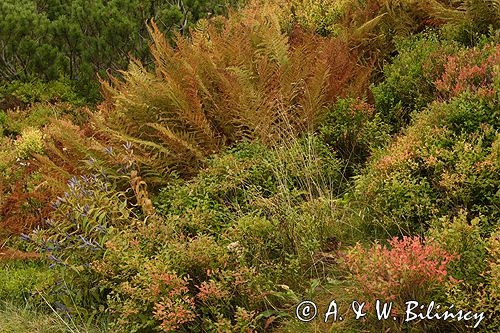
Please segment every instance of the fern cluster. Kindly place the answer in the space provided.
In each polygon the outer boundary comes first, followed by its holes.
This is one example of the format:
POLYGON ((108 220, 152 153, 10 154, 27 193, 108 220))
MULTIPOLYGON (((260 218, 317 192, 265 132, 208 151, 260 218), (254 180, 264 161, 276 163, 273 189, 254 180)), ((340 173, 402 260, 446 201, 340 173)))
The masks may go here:
POLYGON ((177 36, 172 47, 152 21, 149 30, 154 42, 151 47, 155 68, 153 73, 137 60, 132 61, 128 71, 124 71, 122 80, 111 77, 111 84, 102 79, 106 99, 97 118, 102 128, 118 139, 131 141, 143 150, 149 160, 155 162, 150 169, 162 175, 175 167, 189 173, 199 167, 205 156, 244 139, 256 139, 266 144, 272 144, 291 135, 314 127, 327 105, 346 92, 349 85, 358 87, 352 79, 362 68, 357 65, 357 57, 349 49, 347 44, 338 39, 329 39, 305 32, 296 27, 288 33, 282 32, 280 8, 269 4, 237 12, 231 12, 228 19, 219 17, 201 21, 188 39, 177 36))

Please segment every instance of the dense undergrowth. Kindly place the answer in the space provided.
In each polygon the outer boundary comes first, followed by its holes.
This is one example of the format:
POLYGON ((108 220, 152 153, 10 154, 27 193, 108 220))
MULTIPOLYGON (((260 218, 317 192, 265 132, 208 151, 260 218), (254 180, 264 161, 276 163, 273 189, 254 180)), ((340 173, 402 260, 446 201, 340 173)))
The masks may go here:
MULTIPOLYGON (((328 332, 332 331, 469 332, 477 321, 422 319, 405 322, 405 301, 436 302, 444 308, 485 313, 477 331, 498 331, 500 234, 499 223, 500 2, 496 1, 468 1, 294 0, 290 1, 251 1, 238 9, 227 9, 227 16, 202 16, 210 6, 201 2, 178 2, 142 27, 129 16, 127 28, 149 33, 151 53, 145 54, 135 40, 131 59, 116 51, 111 65, 101 63, 94 48, 67 58, 62 53, 52 52, 66 72, 65 61, 81 65, 80 70, 100 74, 102 102, 94 107, 95 95, 87 88, 98 82, 64 75, 44 83, 53 68, 42 65, 38 51, 25 66, 40 78, 33 81, 9 78, 0 88, 0 252, 9 250, 14 260, 0 260, 0 332, 328 332), (295 307, 305 299, 316 301, 321 312, 315 320, 305 323, 296 320, 295 307), (390 320, 377 320, 374 310, 377 299, 395 303, 390 320), (324 312, 333 298, 338 302, 345 320, 324 322, 324 312), (358 321, 348 310, 353 300, 367 302, 368 315, 358 321), (179 24, 177 33, 165 33, 166 23, 180 21, 175 8, 195 22, 179 24), (15 260, 16 251, 36 251, 41 258, 30 261, 15 260), (113 68, 108 77, 101 69, 113 68), (130 61, 128 69, 118 65, 130 61)), ((22 66, 22 50, 8 49, 10 56, 18 55, 16 66, 22 66)), ((92 44, 96 35, 90 34, 78 42, 92 44)), ((29 13, 27 1, 23 13, 29 13)))

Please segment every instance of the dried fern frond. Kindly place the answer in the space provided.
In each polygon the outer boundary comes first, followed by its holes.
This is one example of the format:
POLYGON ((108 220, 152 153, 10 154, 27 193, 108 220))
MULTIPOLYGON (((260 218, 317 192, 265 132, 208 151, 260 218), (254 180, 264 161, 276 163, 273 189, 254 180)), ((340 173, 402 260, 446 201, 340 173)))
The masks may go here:
POLYGON ((115 137, 137 143, 159 171, 174 168, 188 169, 201 164, 205 156, 243 139, 256 139, 269 144, 289 137, 283 129, 285 123, 289 124, 286 130, 296 133, 313 128, 325 105, 342 95, 360 68, 356 65, 357 57, 342 40, 325 38, 297 29, 291 34, 285 33, 282 24, 286 6, 275 3, 253 1, 247 8, 237 12, 231 10, 228 18, 219 17, 200 22, 189 38, 178 35, 174 38, 175 46, 170 45, 153 21, 148 30, 154 42, 150 45, 155 65, 154 72, 149 72, 137 60, 132 61, 128 70, 122 73, 123 80, 112 78, 111 83, 103 82, 102 87, 105 92, 106 101, 100 106, 101 130, 106 131, 115 137))

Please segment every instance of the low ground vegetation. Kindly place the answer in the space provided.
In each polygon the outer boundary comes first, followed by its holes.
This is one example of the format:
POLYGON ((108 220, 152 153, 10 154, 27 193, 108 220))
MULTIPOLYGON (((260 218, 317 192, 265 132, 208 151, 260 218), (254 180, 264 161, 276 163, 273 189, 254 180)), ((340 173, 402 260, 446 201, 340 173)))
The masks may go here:
MULTIPOLYGON (((69 43, 59 49, 47 42, 27 60, 22 57, 45 25, 55 35, 68 24, 48 3, 35 11, 29 0, 22 3, 22 15, 40 23, 29 36, 5 10, 0 26, 10 26, 23 39, 23 49, 7 44, 7 58, 0 65, 0 164, 0 318, 0 332, 328 332, 333 331, 468 332, 474 324, 469 321, 403 320, 404 302, 414 299, 486 314, 477 331, 498 332, 499 279, 499 193, 500 4, 496 1, 249 1, 237 8, 212 10, 204 1, 182 1, 167 7, 141 7, 149 20, 143 27, 131 13, 124 16, 123 27, 150 36, 149 53, 141 38, 126 47, 119 43, 101 53, 90 47, 87 53, 69 43), (364 300, 372 310, 377 300, 394 301, 397 320, 379 321, 372 313, 363 320, 355 320, 344 311, 345 321, 300 323, 295 317, 295 307, 306 298, 326 309, 333 298, 344 310, 354 300, 364 300), (24 67, 27 77, 5 75, 24 67), (103 95, 96 96, 97 73, 103 95), (99 58, 113 52, 108 64, 99 58)), ((75 42, 98 46, 101 37, 88 32, 85 19, 72 22, 75 42)), ((7 2, 2 5, 12 11, 14 5, 7 2)), ((76 9, 71 15, 84 19, 76 9)))

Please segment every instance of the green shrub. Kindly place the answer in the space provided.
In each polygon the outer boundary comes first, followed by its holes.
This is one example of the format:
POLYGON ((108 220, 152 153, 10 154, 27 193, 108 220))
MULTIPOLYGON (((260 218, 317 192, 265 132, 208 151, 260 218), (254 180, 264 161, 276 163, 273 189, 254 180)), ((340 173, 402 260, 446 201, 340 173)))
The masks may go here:
POLYGON ((316 137, 309 137, 293 141, 285 146, 274 150, 257 143, 242 143, 208 160, 206 168, 187 184, 171 185, 160 191, 156 201, 160 214, 179 215, 178 223, 187 223, 185 231, 195 228, 202 232, 218 233, 221 229, 227 228, 228 214, 241 213, 245 214, 254 210, 256 199, 268 199, 276 196, 284 191, 294 190, 300 194, 298 198, 304 198, 309 195, 318 196, 323 191, 342 192, 341 178, 342 166, 327 146, 316 137), (206 224, 210 229, 203 229, 206 224))
MULTIPOLYGON (((449 251, 456 253, 460 256, 460 260, 451 264, 448 271, 462 282, 446 291, 447 302, 458 308, 485 313, 485 320, 480 327, 480 332, 493 332, 499 329, 498 321, 494 318, 499 310, 498 306, 500 299, 498 280, 500 276, 498 259, 500 250, 499 243, 499 229, 488 232, 488 222, 483 216, 473 217, 466 211, 460 211, 457 217, 444 216, 432 222, 432 227, 429 231, 429 236, 449 251)), ((466 327, 471 330, 471 325, 466 327)))
POLYGON ((0 137, 0 172, 6 172, 2 175, 7 179, 9 174, 13 171, 11 168, 16 158, 16 152, 12 148, 15 141, 9 138, 0 137))
POLYGON ((343 9, 344 9, 346 1, 328 0, 315 1, 307 0, 295 0, 291 2, 293 9, 292 15, 299 25, 307 29, 315 31, 319 34, 325 36, 336 36, 340 34, 342 27, 340 24, 341 19, 344 13, 343 9))
POLYGON ((6 261, 1 263, 0 264, 0 300, 7 302, 11 302, 20 305, 24 304, 27 301, 31 300, 31 296, 35 293, 35 288, 43 288, 48 284, 55 281, 55 277, 52 271, 51 271, 45 266, 42 263, 34 261, 6 261))
POLYGON ((419 111, 435 98, 434 77, 441 73, 446 59, 446 55, 454 54, 459 46, 451 42, 444 41, 437 35, 433 33, 426 33, 403 39, 399 39, 396 44, 397 55, 390 64, 384 65, 384 80, 372 88, 375 97, 377 113, 381 114, 383 120, 390 124, 395 132, 409 123, 411 113, 415 110, 419 111))
POLYGON ((335 105, 331 106, 323 119, 319 128, 320 137, 349 165, 349 170, 345 176, 349 177, 354 168, 365 162, 373 151, 381 147, 388 142, 390 138, 388 134, 389 130, 388 125, 382 122, 380 118, 371 105, 359 99, 339 99, 335 105))
POLYGON ((33 128, 29 127, 22 130, 21 137, 16 140, 15 143, 16 154, 19 159, 26 159, 31 157, 35 154, 42 154, 44 150, 44 138, 43 134, 40 130, 33 128))
POLYGON ((76 93, 72 82, 66 77, 62 77, 55 80, 44 82, 38 78, 28 82, 16 81, 12 81, 1 86, 0 87, 0 100, 4 97, 11 95, 16 97, 21 101, 28 104, 51 102, 65 102, 79 106, 84 104, 85 100, 76 93))
POLYGON ((4 129, 5 134, 14 137, 20 134, 25 129, 29 127, 41 130, 44 126, 49 124, 53 118, 71 117, 75 120, 79 120, 75 113, 75 108, 69 104, 63 103, 52 104, 50 103, 36 103, 31 105, 27 109, 10 110, 6 113, 4 129))
POLYGON ((435 103, 416 117, 412 125, 386 149, 380 152, 373 158, 364 174, 357 179, 356 184, 355 199, 361 206, 366 218, 364 224, 367 229, 373 227, 372 232, 380 231, 391 235, 410 232, 422 232, 426 230, 431 219, 462 209, 466 209, 475 216, 484 215, 484 231, 491 230, 500 217, 496 208, 499 202, 497 189, 499 184, 498 171, 498 101, 494 95, 488 98, 477 95, 464 94, 445 103, 435 103))

